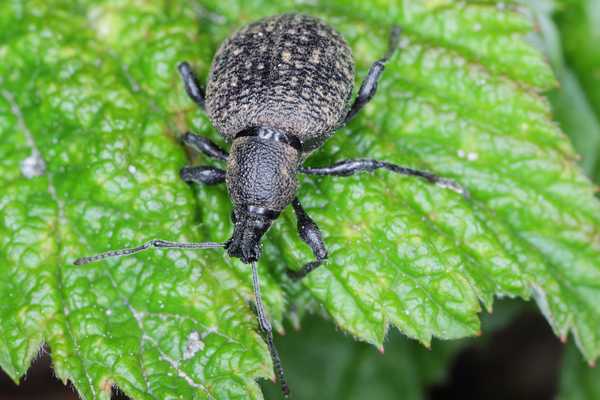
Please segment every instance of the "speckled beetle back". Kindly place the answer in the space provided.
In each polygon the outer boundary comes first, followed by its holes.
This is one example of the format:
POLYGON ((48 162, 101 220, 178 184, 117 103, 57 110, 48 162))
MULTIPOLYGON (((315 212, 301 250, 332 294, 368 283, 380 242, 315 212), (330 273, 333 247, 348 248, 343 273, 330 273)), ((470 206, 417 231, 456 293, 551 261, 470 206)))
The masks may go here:
POLYGON ((307 145, 307 150, 317 148, 331 134, 345 114, 353 87, 354 67, 351 51, 340 34, 320 20, 306 15, 287 14, 265 18, 246 26, 224 42, 214 58, 207 86, 206 106, 209 117, 216 128, 226 139, 232 140, 238 132, 253 126, 270 127, 296 136, 307 145))

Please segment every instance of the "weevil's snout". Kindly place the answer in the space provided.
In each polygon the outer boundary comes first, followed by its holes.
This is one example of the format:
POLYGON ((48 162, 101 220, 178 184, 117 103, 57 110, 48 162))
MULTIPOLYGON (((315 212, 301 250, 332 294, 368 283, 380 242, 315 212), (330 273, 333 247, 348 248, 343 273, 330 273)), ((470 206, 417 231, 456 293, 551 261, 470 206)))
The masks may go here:
POLYGON ((261 254, 260 241, 262 237, 272 224, 273 219, 266 216, 247 213, 242 213, 235 211, 234 218, 235 225, 233 235, 226 243, 226 248, 229 256, 239 258, 245 263, 250 263, 259 259, 261 254))

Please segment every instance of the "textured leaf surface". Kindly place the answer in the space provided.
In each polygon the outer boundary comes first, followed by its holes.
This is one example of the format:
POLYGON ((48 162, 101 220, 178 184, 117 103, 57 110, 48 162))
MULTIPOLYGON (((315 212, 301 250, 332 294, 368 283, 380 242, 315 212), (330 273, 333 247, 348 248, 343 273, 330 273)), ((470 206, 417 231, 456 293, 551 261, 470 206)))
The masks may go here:
POLYGON ((224 188, 189 188, 178 180, 177 170, 188 162, 175 137, 187 128, 220 140, 203 114, 185 97, 174 68, 178 61, 189 59, 204 77, 217 46, 234 29, 258 17, 284 11, 301 10, 324 17, 348 38, 357 60, 359 78, 384 51, 389 26, 396 22, 404 28, 403 50, 388 66, 375 99, 349 127, 339 132, 308 164, 323 165, 347 157, 376 157, 434 171, 462 182, 472 193, 471 200, 412 179, 379 173, 341 179, 305 178, 299 196, 323 231, 331 260, 300 284, 290 284, 281 272, 286 265, 297 266, 310 256, 298 239, 289 209, 267 236, 262 272, 268 309, 279 327, 288 304, 296 300, 296 311, 321 304, 340 327, 360 339, 381 347, 390 324, 429 346, 432 337, 455 338, 478 333, 480 304, 491 310, 494 296, 534 297, 558 335, 565 336, 571 331, 588 361, 600 354, 600 314, 596 306, 600 297, 600 209, 590 184, 576 165, 574 151, 549 116, 549 107, 538 93, 555 85, 551 72, 538 53, 520 38, 532 28, 524 16, 492 3, 469 5, 446 2, 330 2, 327 6, 259 1, 230 2, 58 1, 2 2, 0 6, 0 176, 1 183, 0 292, 0 364, 15 380, 22 376, 43 341, 49 345, 58 376, 72 381, 83 398, 108 398, 113 383, 135 398, 261 398, 255 378, 272 376, 270 361, 247 300, 252 299, 248 269, 212 250, 200 253, 158 252, 78 268, 68 265, 77 256, 135 244, 154 237, 187 240, 225 240, 230 233, 229 205, 224 188), (34 178, 24 175, 34 145, 46 165, 46 172, 34 178))
POLYGON ((254 378, 271 376, 270 358, 255 328, 254 318, 245 301, 250 289, 247 279, 222 266, 220 254, 158 253, 81 268, 70 265, 76 255, 149 239, 148 235, 175 239, 198 240, 192 193, 178 178, 177 168, 187 162, 179 145, 169 135, 165 121, 170 120, 155 90, 171 86, 175 77, 170 67, 195 43, 180 36, 195 26, 193 15, 183 20, 160 19, 162 9, 132 7, 121 11, 113 5, 94 6, 69 2, 30 2, 25 10, 17 3, 2 3, 2 41, 1 86, 2 232, 2 287, 0 358, 3 367, 15 380, 22 376, 43 340, 49 345, 58 377, 72 381, 83 399, 109 398, 113 383, 137 399, 193 398, 238 398, 261 397, 254 378), (160 31, 151 43, 132 40, 128 49, 138 60, 124 60, 107 36, 117 24, 114 17, 136 18, 135 28, 147 32, 144 18, 160 31), (32 152, 34 142, 46 164, 47 173, 30 179, 22 177, 22 163, 32 152), (128 69, 143 69, 146 81, 138 83, 128 69), (168 51, 157 51, 163 45, 168 51))

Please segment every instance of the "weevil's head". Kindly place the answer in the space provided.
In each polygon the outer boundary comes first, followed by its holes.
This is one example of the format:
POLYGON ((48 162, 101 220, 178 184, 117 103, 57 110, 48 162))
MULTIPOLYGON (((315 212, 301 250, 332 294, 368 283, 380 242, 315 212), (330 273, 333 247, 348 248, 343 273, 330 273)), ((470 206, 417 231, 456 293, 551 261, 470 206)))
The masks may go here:
POLYGON ((227 243, 227 251, 230 256, 239 258, 246 263, 256 261, 260 255, 260 240, 282 210, 290 204, 295 197, 298 184, 296 175, 301 158, 300 150, 288 142, 293 139, 285 140, 286 134, 267 128, 255 128, 244 132, 236 137, 232 144, 227 166, 226 179, 228 191, 234 207, 233 216, 235 224, 233 235, 227 243))
POLYGON ((260 258, 261 253, 260 242, 263 236, 270 227, 273 221, 278 216, 267 210, 257 207, 242 207, 234 209, 232 215, 232 219, 234 223, 234 231, 232 236, 226 243, 226 249, 229 256, 239 258, 245 263, 256 261, 260 258))

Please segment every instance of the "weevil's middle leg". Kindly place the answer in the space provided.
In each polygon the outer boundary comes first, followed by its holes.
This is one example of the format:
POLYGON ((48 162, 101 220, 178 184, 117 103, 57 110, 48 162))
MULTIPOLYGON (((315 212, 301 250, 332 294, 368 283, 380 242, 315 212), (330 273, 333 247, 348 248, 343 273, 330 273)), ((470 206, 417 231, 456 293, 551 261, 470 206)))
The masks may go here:
POLYGON ((226 172, 221 169, 209 166, 193 166, 189 167, 185 167, 180 170, 180 176, 184 181, 189 182, 211 185, 219 184, 225 182, 226 172))
POLYGON ((192 132, 187 132, 181 136, 181 139, 185 145, 212 158, 217 159, 223 161, 227 161, 228 153, 216 144, 209 139, 205 137, 191 133, 192 132))
POLYGON ((344 160, 327 167, 300 167, 299 172, 311 175, 350 176, 360 172, 370 172, 379 169, 384 169, 399 174, 418 177, 426 180, 438 186, 449 189, 461 194, 464 198, 469 198, 469 193, 466 188, 454 181, 434 174, 429 172, 401 166, 389 162, 370 159, 356 159, 354 160, 344 160))
POLYGON ((346 125, 370 100, 371 100, 376 93, 378 81, 384 69, 387 62, 393 55, 397 49, 399 44, 400 29, 397 25, 392 30, 390 34, 388 49, 384 57, 376 61, 370 68, 367 76, 363 81, 361 85, 357 96, 349 111, 340 126, 346 125))
POLYGON ((304 265, 301 269, 296 271, 290 269, 286 270, 289 277, 295 280, 299 280, 318 267, 325 261, 328 255, 322 237, 320 230, 316 224, 305 211, 296 197, 292 203, 297 219, 297 225, 299 234, 303 241, 307 243, 313 252, 316 259, 304 265))

